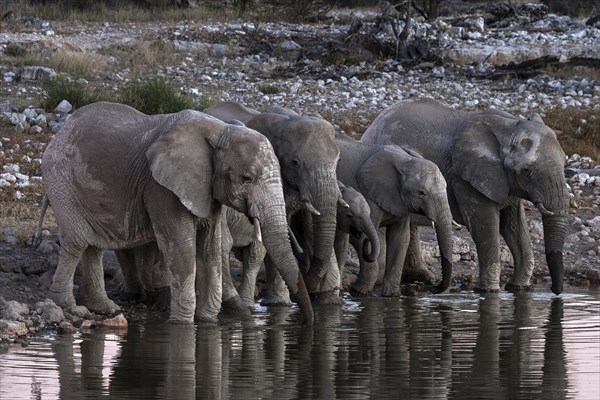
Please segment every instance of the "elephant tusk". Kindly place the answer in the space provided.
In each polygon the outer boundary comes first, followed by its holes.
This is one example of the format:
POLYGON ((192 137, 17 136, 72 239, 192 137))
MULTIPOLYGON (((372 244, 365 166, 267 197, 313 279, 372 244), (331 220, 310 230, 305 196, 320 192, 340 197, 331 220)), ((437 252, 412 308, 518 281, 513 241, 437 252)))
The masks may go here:
POLYGON ((339 197, 338 200, 339 204, 344 207, 347 208, 349 208, 350 207, 348 203, 341 197, 339 197))
POLYGON ((255 217, 253 219, 253 222, 255 234, 256 239, 260 242, 262 242, 262 235, 259 218, 255 217))
POLYGON ((318 216, 322 215, 321 214, 312 204, 310 201, 306 200, 302 202, 304 206, 311 214, 318 216))
POLYGON ((540 213, 544 216, 552 216, 556 215, 554 213, 549 211, 544 207, 543 203, 540 202, 535 204, 540 213))

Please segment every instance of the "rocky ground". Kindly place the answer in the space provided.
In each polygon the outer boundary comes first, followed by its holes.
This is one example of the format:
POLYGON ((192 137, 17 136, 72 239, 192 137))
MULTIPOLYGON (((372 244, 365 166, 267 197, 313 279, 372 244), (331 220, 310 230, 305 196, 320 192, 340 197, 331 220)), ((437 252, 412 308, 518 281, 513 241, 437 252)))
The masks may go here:
MULTIPOLYGON (((598 68, 600 61, 600 28, 569 17, 532 13, 494 23, 486 9, 429 23, 418 21, 413 25, 410 46, 403 60, 382 56, 391 35, 389 27, 376 20, 374 10, 350 14, 339 11, 325 24, 260 23, 240 20, 231 22, 189 21, 178 23, 66 23, 19 16, 3 24, 0 35, 0 51, 5 56, 20 47, 40 63, 20 65, 3 56, 0 62, 0 168, 0 344, 49 330, 88 327, 99 317, 78 309, 66 313, 44 298, 57 262, 58 239, 51 212, 46 219, 43 242, 35 251, 25 243, 32 233, 43 191, 40 173, 41 155, 53 133, 72 109, 65 101, 48 113, 40 107, 43 93, 40 77, 66 75, 93 90, 119 90, 126 82, 150 76, 162 76, 200 102, 235 99, 258 109, 276 103, 301 112, 317 112, 333 122, 338 130, 355 137, 364 131, 376 113, 395 102, 419 96, 432 97, 460 110, 495 107, 523 117, 537 111, 545 118, 568 106, 590 111, 590 117, 574 121, 581 136, 600 122, 600 85, 598 68), (91 60, 93 67, 83 77, 55 61, 61 53, 67 61, 91 60)), ((569 231, 565 249, 566 278, 570 284, 596 289, 600 283, 600 202, 599 149, 589 149, 592 158, 569 153, 567 176, 572 196, 569 231)), ((477 256, 467 230, 457 228, 454 257, 455 267, 453 290, 470 290, 477 279, 477 256)), ((541 218, 533 206, 527 210, 536 257, 534 283, 545 285, 549 283, 544 257, 541 218)), ((433 231, 425 230, 422 238, 426 264, 438 277, 439 261, 433 231)), ((111 252, 106 254, 105 273, 111 298, 118 295, 121 274, 111 252)), ((126 318, 166 317, 141 305, 121 304, 126 318)), ((511 257, 504 243, 502 247, 503 283, 512 274, 511 257)), ((349 261, 344 282, 351 282, 357 270, 356 259, 349 261)), ((104 324, 120 326, 127 322, 119 318, 104 324)), ((409 286, 407 293, 419 292, 420 285, 409 286)))

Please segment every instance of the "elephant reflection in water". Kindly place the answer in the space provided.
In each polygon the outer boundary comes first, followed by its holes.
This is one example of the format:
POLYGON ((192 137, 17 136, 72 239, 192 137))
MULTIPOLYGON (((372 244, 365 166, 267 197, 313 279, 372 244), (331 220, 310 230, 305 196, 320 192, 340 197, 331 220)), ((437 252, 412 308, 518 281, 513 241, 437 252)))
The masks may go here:
POLYGON ((62 337, 58 340, 52 341, 52 347, 58 366, 59 386, 60 388, 59 397, 63 399, 83 397, 84 392, 88 398, 100 398, 103 394, 103 371, 106 367, 105 352, 105 344, 108 338, 106 333, 101 331, 83 334, 79 344, 81 357, 76 356, 76 351, 75 342, 67 337, 62 337))
POLYGON ((565 353, 562 331, 562 322, 563 304, 561 298, 553 299, 548 321, 545 325, 543 357, 532 349, 540 338, 533 319, 531 293, 515 293, 514 303, 513 328, 511 335, 501 335, 501 326, 505 320, 501 314, 501 300, 498 293, 489 293, 479 301, 479 318, 478 335, 473 353, 474 357, 471 370, 453 378, 452 392, 456 397, 467 396, 473 398, 487 398, 499 395, 508 398, 532 398, 539 397, 539 393, 544 393, 540 398, 551 399, 563 399, 567 397, 567 372, 565 366, 565 353), (541 381, 536 379, 538 364, 543 364, 541 381))

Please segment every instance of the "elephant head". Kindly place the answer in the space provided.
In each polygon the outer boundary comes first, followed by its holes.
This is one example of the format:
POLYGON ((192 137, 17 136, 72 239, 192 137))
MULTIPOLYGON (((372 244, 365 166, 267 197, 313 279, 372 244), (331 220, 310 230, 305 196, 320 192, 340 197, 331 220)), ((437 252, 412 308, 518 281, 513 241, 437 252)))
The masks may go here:
POLYGON ((261 134, 244 126, 227 124, 206 115, 204 120, 190 120, 177 123, 154 142, 146 153, 154 179, 161 185, 175 193, 188 210, 200 218, 207 217, 216 203, 224 204, 244 214, 254 223, 257 237, 264 245, 291 292, 301 307, 307 324, 312 324, 312 310, 309 297, 290 244, 279 164, 270 142, 261 134))
MULTIPOLYGON (((223 120, 236 119, 266 136, 272 144, 280 164, 284 183, 299 192, 302 203, 314 216, 314 252, 309 273, 315 282, 322 277, 332 254, 335 236, 337 205, 341 200, 341 196, 336 179, 336 168, 339 157, 339 150, 334 140, 334 128, 330 123, 319 117, 311 116, 302 116, 290 111, 285 113, 260 113, 237 103, 220 103, 206 110, 207 113, 223 120)), ((312 292, 315 285, 306 283, 312 292)))
POLYGON ((553 130, 544 124, 540 116, 535 114, 528 119, 516 118, 508 114, 497 112, 487 112, 469 122, 470 127, 464 129, 456 139, 452 154, 452 165, 455 173, 470 183, 485 196, 502 205, 511 194, 531 201, 542 214, 546 258, 552 281, 552 290, 556 295, 563 291, 563 249, 567 226, 567 213, 569 205, 569 196, 564 175, 564 166, 566 158, 553 130))
POLYGON ((446 182, 439 169, 434 163, 419 156, 415 153, 410 154, 396 146, 386 145, 366 159, 357 175, 357 179, 362 193, 368 193, 368 197, 384 210, 392 215, 403 216, 412 213, 423 214, 434 222, 442 261, 442 282, 432 291, 436 293, 446 290, 449 286, 451 281, 452 267, 451 259, 452 253, 452 218, 446 191, 446 182))
POLYGON ((367 237, 363 242, 362 254, 367 262, 372 262, 376 261, 379 254, 380 248, 379 236, 377 230, 374 226, 370 216, 371 211, 367 201, 362 194, 353 188, 338 181, 343 198, 349 207, 339 206, 337 214, 337 221, 338 229, 353 236, 358 240, 364 233, 367 237))

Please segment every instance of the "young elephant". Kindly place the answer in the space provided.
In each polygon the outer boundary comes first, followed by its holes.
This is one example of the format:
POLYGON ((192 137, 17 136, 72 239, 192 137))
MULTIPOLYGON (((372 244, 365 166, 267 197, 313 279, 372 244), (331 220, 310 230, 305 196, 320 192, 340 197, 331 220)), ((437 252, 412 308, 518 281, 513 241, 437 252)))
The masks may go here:
POLYGON ((534 266, 533 252, 522 198, 535 204, 542 215, 547 265, 552 279, 552 290, 556 295, 563 291, 563 249, 567 226, 569 199, 564 173, 565 155, 552 129, 545 125, 540 116, 535 114, 528 119, 519 118, 494 109, 474 112, 465 112, 453 110, 433 100, 421 99, 415 101, 398 103, 381 112, 364 134, 361 141, 365 143, 395 144, 418 152, 438 165, 448 183, 448 196, 454 219, 468 228, 476 245, 479 262, 479 291, 496 291, 500 289, 499 233, 503 236, 514 258, 514 273, 506 288, 512 290, 528 289, 534 266))
POLYGON ((61 307, 74 307, 73 276, 80 258, 85 268, 80 286, 83 304, 95 311, 103 313, 114 311, 117 307, 105 294, 101 260, 103 249, 125 249, 156 241, 162 258, 171 274, 170 320, 192 322, 195 316, 202 320, 214 321, 221 307, 222 239, 222 205, 227 205, 247 215, 262 232, 263 242, 292 293, 297 299, 307 324, 313 321, 312 307, 287 236, 287 223, 278 161, 268 140, 261 134, 245 127, 226 124, 208 115, 190 109, 173 114, 148 116, 124 105, 102 102, 83 107, 72 114, 43 153, 42 171, 46 192, 58 223, 61 242, 58 266, 48 295, 61 307))
MULTIPOLYGON (((348 243, 352 243, 361 258, 374 263, 379 255, 380 246, 378 233, 371 220, 370 208, 366 199, 356 190, 338 181, 339 188, 344 202, 339 204, 337 210, 337 226, 335 240, 335 254, 338 273, 331 276, 339 281, 330 284, 341 287, 342 272, 347 258, 348 243)), ((287 291, 277 274, 267 274, 267 304, 279 304, 287 291)), ((295 233, 291 236, 307 237, 300 241, 311 244, 313 234, 310 213, 306 218, 291 224, 295 233)), ((300 197, 291 192, 287 196, 287 209, 298 210, 301 202, 300 197)), ((254 287, 255 277, 254 273, 254 281, 249 286, 254 287)), ((293 214, 288 212, 288 216, 293 217, 293 214)))
MULTIPOLYGON (((411 213, 422 214, 434 222, 442 260, 442 282, 431 290, 436 294, 448 289, 451 279, 452 232, 451 228, 452 220, 446 193, 446 182, 435 164, 420 157, 415 153, 409 153, 397 146, 389 145, 366 144, 354 140, 345 135, 338 134, 335 138, 341 153, 336 174, 340 181, 359 190, 366 199, 371 209, 371 219, 375 228, 386 227, 386 252, 385 271, 382 289, 382 296, 400 296, 400 285, 403 267, 409 242, 411 213)), ((365 295, 371 292, 377 278, 377 267, 361 259, 361 267, 359 277, 350 290, 353 295, 365 295)))

